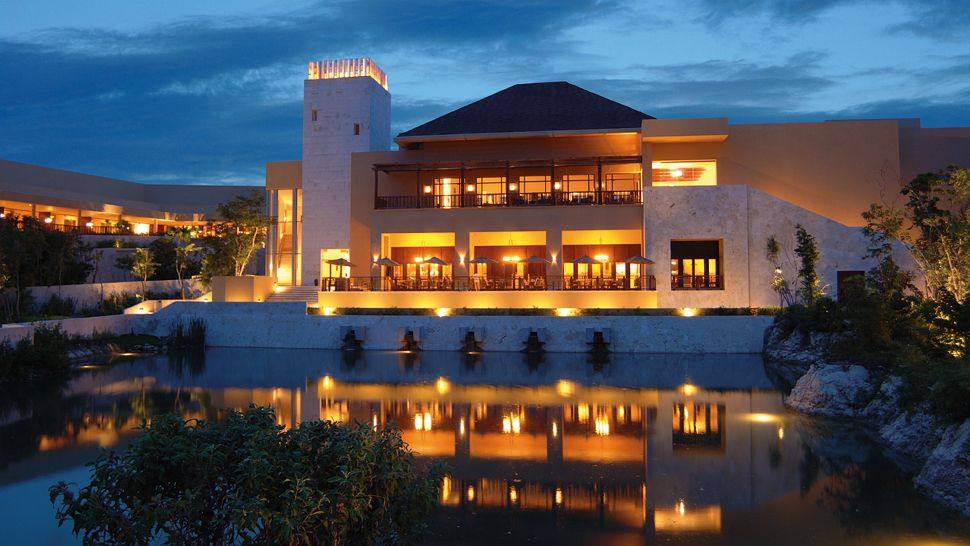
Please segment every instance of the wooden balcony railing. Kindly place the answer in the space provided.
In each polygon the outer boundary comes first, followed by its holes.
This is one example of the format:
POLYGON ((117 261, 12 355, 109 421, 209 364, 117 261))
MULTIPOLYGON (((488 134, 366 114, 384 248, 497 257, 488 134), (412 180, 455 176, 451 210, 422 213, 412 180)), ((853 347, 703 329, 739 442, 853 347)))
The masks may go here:
POLYGON ((671 280, 671 290, 716 290, 724 288, 722 275, 672 275, 671 280))
POLYGON ((509 206, 513 207, 534 206, 567 206, 642 204, 642 192, 638 190, 603 190, 596 191, 513 192, 500 194, 477 194, 471 193, 451 195, 415 195, 377 196, 374 203, 375 209, 451 208, 509 206))
POLYGON ((495 291, 574 290, 656 290, 656 283, 653 275, 632 278, 586 277, 543 276, 521 277, 523 276, 487 278, 482 277, 454 276, 413 278, 369 277, 323 278, 322 291, 495 291))

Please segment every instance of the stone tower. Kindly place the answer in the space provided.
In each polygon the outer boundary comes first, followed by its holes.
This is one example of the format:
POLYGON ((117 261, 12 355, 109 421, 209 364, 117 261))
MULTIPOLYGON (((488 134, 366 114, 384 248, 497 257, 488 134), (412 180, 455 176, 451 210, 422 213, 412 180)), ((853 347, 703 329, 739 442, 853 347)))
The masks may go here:
POLYGON ((351 153, 388 150, 390 145, 390 94, 387 88, 387 75, 369 58, 310 61, 304 87, 302 168, 302 285, 312 285, 321 275, 321 265, 324 255, 334 257, 350 247, 351 153))

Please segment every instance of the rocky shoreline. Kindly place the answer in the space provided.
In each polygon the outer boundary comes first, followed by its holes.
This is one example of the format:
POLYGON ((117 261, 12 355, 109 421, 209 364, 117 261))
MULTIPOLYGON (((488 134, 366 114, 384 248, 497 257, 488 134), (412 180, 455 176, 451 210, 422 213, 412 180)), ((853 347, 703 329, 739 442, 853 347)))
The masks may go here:
POLYGON ((844 362, 830 362, 825 359, 825 348, 832 340, 831 334, 813 333, 806 339, 798 333, 788 334, 774 325, 766 331, 764 353, 767 371, 772 375, 794 386, 785 401, 786 406, 801 413, 839 419, 862 420, 880 444, 914 462, 918 469, 914 479, 915 487, 924 494, 970 518, 970 419, 958 425, 941 423, 923 407, 903 409, 900 404, 901 379, 897 376, 872 373, 865 367, 844 362))

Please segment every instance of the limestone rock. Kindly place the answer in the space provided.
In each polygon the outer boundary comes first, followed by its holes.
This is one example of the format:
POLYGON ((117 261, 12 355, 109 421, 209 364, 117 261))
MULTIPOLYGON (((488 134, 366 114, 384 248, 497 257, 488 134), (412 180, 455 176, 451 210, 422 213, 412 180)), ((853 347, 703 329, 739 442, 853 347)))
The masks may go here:
POLYGON ((865 406, 869 402, 874 388, 871 384, 869 372, 864 367, 856 365, 823 364, 811 366, 806 374, 799 378, 786 400, 786 406, 803 413, 833 417, 855 417, 861 414, 865 406))
POLYGON ((831 341, 831 335, 812 331, 807 338, 797 332, 786 332, 775 323, 765 331, 764 354, 767 370, 771 373, 790 383, 794 383, 814 365, 825 364, 824 355, 825 349, 831 341))
POLYGON ((923 468, 915 480, 916 486, 927 495, 959 511, 966 517, 970 517, 970 418, 958 426, 950 426, 942 435, 942 439, 932 452, 923 468))

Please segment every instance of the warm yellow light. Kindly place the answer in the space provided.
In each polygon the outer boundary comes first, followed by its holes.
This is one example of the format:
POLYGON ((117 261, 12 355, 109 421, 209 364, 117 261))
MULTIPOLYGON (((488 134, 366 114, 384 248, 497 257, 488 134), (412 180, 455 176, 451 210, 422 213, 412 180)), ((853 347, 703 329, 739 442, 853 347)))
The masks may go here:
POLYGON ((465 420, 464 418, 460 418, 459 423, 459 434, 463 436, 464 435, 466 431, 465 420))
POLYGON ((508 185, 509 190, 512 191, 516 191, 517 189, 517 184, 513 183, 512 183, 508 185))
POLYGON ((150 230, 150 225, 141 223, 137 223, 132 225, 132 229, 133 233, 139 235, 145 235, 149 234, 150 230))
POLYGON ((680 309, 680 315, 684 317, 692 317, 696 316, 697 312, 698 311, 694 308, 687 307, 680 309))
POLYGON ((557 262, 557 253, 555 252, 551 252, 551 262, 552 264, 556 264, 557 262))
POLYGON ((594 256, 594 260, 601 262, 605 262, 609 260, 609 256, 604 254, 599 254, 594 256))
POLYGON ((49 224, 53 222, 53 218, 49 216, 44 218, 44 223, 45 223, 49 224))
POLYGON ((432 191, 432 186, 428 185, 425 185, 423 188, 424 193, 426 194, 430 194, 432 191))
POLYGON ((569 381, 565 380, 561 380, 557 382, 557 392, 560 396, 565 397, 570 397, 574 392, 575 388, 573 383, 569 381))
POLYGON ((595 418, 594 423, 594 429, 596 434, 602 436, 606 436, 610 435, 610 424, 608 418, 604 414, 595 418))
POLYGON ((285 290, 283 286, 276 285, 273 287, 273 291, 276 293, 280 293, 284 291, 285 290))
POLYGON ((459 265, 464 265, 465 261, 465 254, 463 253, 458 253, 459 261, 459 265))
POLYGON ((502 429, 503 433, 507 433, 506 434, 511 432, 511 418, 508 416, 504 416, 502 420, 502 429))
POLYGON ((514 504, 518 502, 518 494, 517 489, 515 486, 511 486, 509 492, 509 498, 510 502, 514 504))
POLYGON ((561 183, 557 181, 553 184, 553 188, 556 190, 560 190, 561 188, 561 183))
POLYGON ((475 186, 474 184, 469 184, 466 186, 466 190, 469 192, 474 192, 476 187, 475 186))
POLYGON ((333 307, 324 307, 323 310, 323 315, 326 316, 331 316, 335 313, 335 308, 333 307))
POLYGON ((551 429, 551 433, 553 437, 554 438, 558 437, 558 427, 556 422, 553 422, 552 425, 551 429))
POLYGON ((556 505, 561 505, 563 502, 563 492, 561 488, 556 488, 555 490, 554 497, 554 501, 556 505))
POLYGON ((779 427, 777 433, 778 438, 779 440, 783 440, 784 438, 784 427, 779 427))
POLYGON ((450 389, 450 384, 447 379, 443 377, 439 377, 436 382, 436 389, 439 394, 442 395, 446 394, 450 389))
POLYGON ((683 177, 684 173, 683 170, 679 169, 674 169, 670 171, 670 176, 673 178, 679 178, 683 177))
POLYGON ((414 260, 415 263, 421 263, 425 260, 423 258, 419 256, 420 257, 415 257, 414 260))
POLYGON ((451 309, 449 308, 441 307, 443 308, 438 308, 436 311, 436 315, 439 317, 446 317, 450 315, 451 313, 451 309))
POLYGON ((423 426, 423 416, 420 414, 415 414, 414 421, 414 428, 419 431, 422 430, 423 426))
POLYGON ((512 433, 517 434, 521 433, 521 420, 520 416, 516 415, 511 417, 511 423, 512 433))
POLYGON ((442 481, 442 485, 441 496, 443 502, 447 501, 451 493, 452 481, 449 475, 444 475, 442 481))
POLYGON ((751 413, 746 415, 746 419, 753 422, 760 423, 768 423, 777 422, 781 420, 780 415, 776 414, 762 413, 751 413))
POLYGON ((473 502, 475 498, 475 490, 473 486, 469 485, 467 488, 466 494, 466 498, 468 502, 473 502))
POLYGON ((327 375, 322 378, 322 387, 326 390, 331 390, 334 386, 334 381, 332 377, 328 375, 327 375))
POLYGON ((378 417, 376 414, 372 416, 372 428, 375 430, 379 429, 378 428, 378 417))
POLYGON ((576 308, 556 308, 556 315, 560 317, 569 317, 574 316, 576 312, 576 308))
POLYGON ((686 506, 684 501, 680 500, 677 504, 676 509, 678 513, 682 516, 685 515, 686 511, 686 506))
POLYGON ((90 222, 86 222, 85 226, 88 228, 92 228, 94 227, 94 223, 89 221, 90 222))
POLYGON ((696 386, 691 384, 685 384, 681 386, 681 392, 686 396, 691 396, 695 394, 698 390, 696 386))

